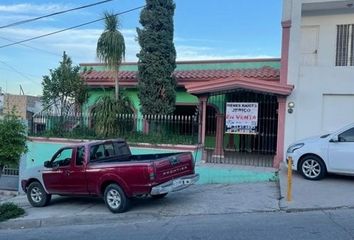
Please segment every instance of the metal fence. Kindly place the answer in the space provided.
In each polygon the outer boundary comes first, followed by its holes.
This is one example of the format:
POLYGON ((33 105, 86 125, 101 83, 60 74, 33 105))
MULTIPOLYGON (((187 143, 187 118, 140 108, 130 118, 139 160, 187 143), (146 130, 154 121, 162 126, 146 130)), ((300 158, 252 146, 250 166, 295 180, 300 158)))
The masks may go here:
POLYGON ((244 165, 251 165, 265 167, 271 167, 273 163, 273 158, 276 153, 277 140, 278 106, 277 97, 273 95, 243 90, 231 90, 214 94, 209 97, 208 104, 213 107, 207 108, 206 116, 207 120, 206 131, 207 162, 214 163, 228 163, 244 165), (226 106, 228 102, 236 103, 241 102, 254 103, 258 103, 258 114, 257 125, 255 134, 232 134, 223 132, 223 154, 215 154, 214 150, 216 146, 216 133, 218 129, 216 117, 217 112, 223 116, 223 122, 225 122, 226 106))
POLYGON ((11 168, 5 167, 2 172, 0 180, 0 190, 7 190, 16 191, 18 190, 19 180, 19 169, 15 168, 11 168))
POLYGON ((134 114, 119 114, 116 116, 114 132, 109 135, 103 135, 98 126, 93 115, 54 116, 54 115, 39 114, 33 117, 30 123, 29 136, 57 137, 87 139, 98 139, 120 137, 124 138, 128 141, 133 142, 141 142, 157 144, 196 144, 198 140, 198 127, 197 116, 193 115, 145 115, 145 116, 134 114))
POLYGON ((19 169, 17 168, 11 168, 5 167, 2 172, 2 175, 14 176, 18 176, 19 174, 19 169))

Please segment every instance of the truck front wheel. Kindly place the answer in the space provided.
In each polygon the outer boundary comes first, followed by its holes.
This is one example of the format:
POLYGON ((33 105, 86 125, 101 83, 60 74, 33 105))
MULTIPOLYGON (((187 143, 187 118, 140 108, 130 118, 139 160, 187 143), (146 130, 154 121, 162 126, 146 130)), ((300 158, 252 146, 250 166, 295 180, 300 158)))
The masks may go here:
POLYGON ((51 195, 46 193, 42 185, 38 182, 32 182, 29 186, 27 190, 27 196, 28 200, 33 207, 43 207, 47 205, 50 201, 51 199, 51 195))
POLYGON ((126 196, 123 190, 116 184, 111 184, 106 187, 106 188, 104 192, 104 200, 106 205, 111 212, 116 213, 121 213, 127 210, 129 206, 129 200, 126 196))

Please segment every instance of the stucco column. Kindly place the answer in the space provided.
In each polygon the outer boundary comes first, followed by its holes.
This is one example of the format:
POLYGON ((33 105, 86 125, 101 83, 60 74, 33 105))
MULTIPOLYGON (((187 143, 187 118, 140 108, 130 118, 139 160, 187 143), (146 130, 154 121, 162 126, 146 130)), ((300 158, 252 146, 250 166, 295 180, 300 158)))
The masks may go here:
POLYGON ((205 149, 205 143, 206 125, 206 119, 207 103, 208 97, 206 96, 200 96, 199 99, 199 113, 200 118, 199 131, 199 142, 201 145, 203 149, 202 157, 202 161, 205 162, 207 157, 205 149))
POLYGON ((286 103, 286 97, 282 96, 278 96, 278 117, 277 136, 277 149, 275 157, 274 155, 273 166, 275 168, 279 168, 280 164, 284 157, 284 149, 285 129, 285 123, 286 103))
POLYGON ((280 78, 280 83, 283 84, 287 84, 288 67, 289 55, 290 32, 291 25, 291 21, 289 20, 287 21, 283 21, 282 24, 282 40, 281 59, 280 78))
POLYGON ((216 114, 217 125, 216 126, 216 137, 215 148, 212 157, 215 158, 224 158, 224 151, 223 147, 224 143, 224 114, 216 114))

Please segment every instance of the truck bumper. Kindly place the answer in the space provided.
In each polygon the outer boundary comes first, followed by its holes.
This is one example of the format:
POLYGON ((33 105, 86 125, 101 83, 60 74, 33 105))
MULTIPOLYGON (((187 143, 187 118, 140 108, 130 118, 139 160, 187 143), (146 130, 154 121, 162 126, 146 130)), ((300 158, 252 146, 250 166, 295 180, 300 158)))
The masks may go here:
POLYGON ((165 183, 153 187, 150 194, 153 195, 158 195, 167 193, 181 190, 186 188, 193 184, 199 180, 199 174, 191 174, 193 175, 189 175, 172 180, 169 181, 165 183))

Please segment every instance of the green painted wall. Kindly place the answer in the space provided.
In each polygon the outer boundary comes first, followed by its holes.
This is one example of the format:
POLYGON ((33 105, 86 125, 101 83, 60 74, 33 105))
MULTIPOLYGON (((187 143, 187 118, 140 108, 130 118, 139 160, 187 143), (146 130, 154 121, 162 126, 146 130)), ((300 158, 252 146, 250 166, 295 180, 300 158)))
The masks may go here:
POLYGON ((98 88, 96 89, 89 89, 89 96, 88 101, 84 104, 83 108, 83 112, 87 114, 90 109, 96 102, 101 96, 110 95, 114 96, 114 89, 112 88, 106 89, 108 88, 102 89, 104 88, 98 88))
POLYGON ((212 104, 213 106, 217 107, 217 108, 220 114, 221 113, 225 113, 225 94, 222 94, 218 95, 210 96, 208 99, 208 104, 212 104))
POLYGON ((176 103, 187 103, 192 104, 190 103, 197 104, 198 104, 198 98, 195 96, 188 93, 181 89, 178 89, 176 92, 176 103))
MULTIPOLYGON (((99 98, 101 96, 112 94, 113 96, 114 92, 114 89, 108 89, 104 90, 100 88, 96 88, 98 89, 90 89, 89 92, 89 98, 87 102, 84 106, 84 112, 87 112, 95 103, 99 98)), ((178 89, 176 92, 176 103, 198 104, 198 99, 197 97, 186 92, 182 89, 178 89)), ((140 106, 140 101, 138 97, 138 90, 135 88, 127 88, 129 89, 124 89, 124 93, 130 100, 139 117, 140 115, 141 117, 140 106)))
MULTIPOLYGON (((215 62, 210 63, 206 62, 196 63, 177 63, 176 70, 213 70, 220 70, 235 69, 256 68, 260 68, 266 66, 275 68, 280 69, 280 60, 272 60, 268 61, 256 61, 258 62, 253 61, 247 62, 248 61, 234 62, 227 62, 213 63, 215 62)), ((126 65, 122 64, 119 68, 120 71, 138 71, 137 64, 132 64, 126 65)), ((96 71, 103 71, 108 69, 104 66, 96 66, 85 67, 89 70, 91 68, 96 71)), ((84 67, 81 68, 84 69, 84 67)))

